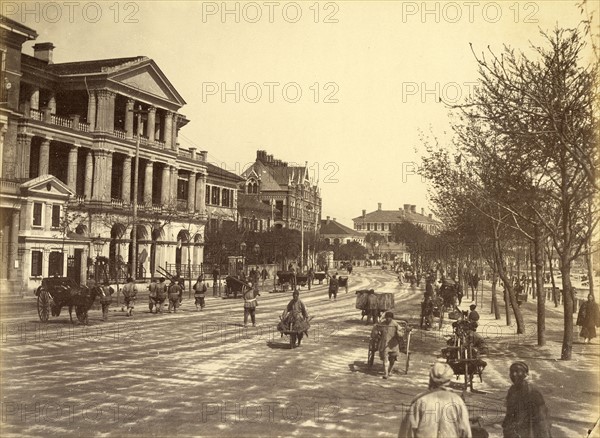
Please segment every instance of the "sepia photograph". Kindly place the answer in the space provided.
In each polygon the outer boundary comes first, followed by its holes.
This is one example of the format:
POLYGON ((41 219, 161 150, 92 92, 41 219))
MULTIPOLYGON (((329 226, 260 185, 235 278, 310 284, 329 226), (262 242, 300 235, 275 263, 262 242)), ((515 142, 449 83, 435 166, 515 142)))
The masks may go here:
POLYGON ((4 1, 0 7, 0 437, 129 437, 600 438, 600 308, 594 297, 600 283, 600 184, 596 178, 600 162, 600 4, 589 0, 405 1, 401 0, 215 1, 190 0, 4 1))

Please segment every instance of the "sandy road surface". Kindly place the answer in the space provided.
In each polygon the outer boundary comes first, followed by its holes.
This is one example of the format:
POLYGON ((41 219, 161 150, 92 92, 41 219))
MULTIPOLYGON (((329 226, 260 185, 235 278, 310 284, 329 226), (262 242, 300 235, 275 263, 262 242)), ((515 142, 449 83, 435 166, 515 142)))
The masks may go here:
MULTIPOLYGON (((178 314, 148 315, 145 301, 139 302, 133 319, 116 310, 104 324, 97 309, 90 312, 90 326, 70 325, 64 315, 40 325, 34 305, 20 306, 19 314, 2 315, 2 416, 0 424, 2 436, 338 436, 396 436, 402 411, 412 398, 426 387, 428 368, 443 347, 449 324, 440 331, 414 330, 409 375, 398 370, 390 380, 382 380, 379 360, 371 370, 366 364, 369 329, 360 319, 360 311, 355 309, 355 290, 368 287, 395 294, 396 316, 408 319, 417 327, 421 291, 398 285, 395 277, 386 271, 362 268, 352 272, 349 292, 340 291, 337 302, 329 301, 325 285, 300 294, 313 318, 310 335, 299 349, 289 350, 288 337, 281 337, 274 326, 291 295, 262 292, 257 311, 257 327, 242 328, 243 301, 208 297, 206 310, 196 313, 192 300, 186 300, 178 314)), ((509 384, 507 368, 514 359, 528 361, 533 379, 546 397, 553 418, 555 437, 582 437, 598 416, 598 344, 575 344, 572 362, 558 361, 561 337, 562 313, 548 306, 547 347, 537 348, 534 328, 521 336, 488 315, 489 297, 484 295, 481 328, 491 348, 483 383, 476 382, 476 391, 465 396, 473 415, 480 415, 491 436, 501 436, 500 423, 504 414, 503 401, 509 384)), ((527 321, 534 321, 535 303, 524 304, 527 321)))

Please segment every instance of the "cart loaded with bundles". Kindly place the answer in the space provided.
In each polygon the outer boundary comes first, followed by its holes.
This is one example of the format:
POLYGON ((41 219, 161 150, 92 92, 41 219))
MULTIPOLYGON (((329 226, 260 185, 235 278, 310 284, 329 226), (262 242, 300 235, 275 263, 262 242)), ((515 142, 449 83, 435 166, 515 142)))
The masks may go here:
POLYGON ((372 290, 365 290, 359 290, 355 292, 356 296, 356 309, 362 310, 362 316, 361 320, 368 315, 369 311, 373 311, 369 305, 369 294, 374 294, 377 300, 376 303, 377 318, 380 319, 383 312, 394 309, 394 294, 383 292, 377 293, 372 290))

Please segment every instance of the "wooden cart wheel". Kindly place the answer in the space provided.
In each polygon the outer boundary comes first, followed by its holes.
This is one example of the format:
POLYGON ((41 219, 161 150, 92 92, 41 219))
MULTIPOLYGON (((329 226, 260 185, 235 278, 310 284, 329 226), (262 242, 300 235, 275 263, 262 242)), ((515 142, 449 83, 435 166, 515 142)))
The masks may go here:
POLYGON ((76 315, 79 322, 85 325, 89 324, 88 323, 88 312, 85 308, 84 306, 76 306, 76 315))
POLYGON ((46 290, 42 289, 38 293, 37 305, 38 313, 39 317, 42 322, 47 322, 49 318, 50 311, 51 305, 51 298, 49 294, 46 290))
POLYGON ((411 333, 409 332, 407 336, 406 349, 406 357, 405 370, 405 374, 408 374, 410 357, 410 347, 411 333))

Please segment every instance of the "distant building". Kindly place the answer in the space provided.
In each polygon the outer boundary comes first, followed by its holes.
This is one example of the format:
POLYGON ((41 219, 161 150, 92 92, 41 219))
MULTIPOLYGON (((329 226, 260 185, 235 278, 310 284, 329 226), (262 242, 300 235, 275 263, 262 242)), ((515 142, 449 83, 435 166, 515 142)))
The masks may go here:
POLYGON ((416 209, 416 205, 404 204, 403 208, 396 210, 382 210, 382 203, 378 203, 378 209, 372 212, 368 213, 363 209, 362 215, 353 219, 354 229, 355 230, 365 235, 371 232, 375 232, 386 237, 390 242, 392 231, 394 226, 405 221, 421 226, 425 231, 431 234, 437 234, 441 229, 441 223, 432 217, 432 214, 426 215, 422 207, 421 213, 417 213, 416 209))
POLYGON ((336 218, 331 219, 328 215, 326 219, 321 221, 320 233, 320 237, 323 242, 328 245, 346 244, 354 241, 364 245, 364 234, 356 231, 336 221, 336 218))
POLYGON ((244 194, 256 196, 257 200, 272 208, 271 225, 276 228, 287 228, 301 230, 303 224, 305 232, 314 232, 318 230, 322 207, 322 201, 317 183, 311 180, 307 166, 291 166, 287 163, 273 157, 263 150, 258 150, 255 163, 243 172, 242 176, 245 180, 241 190, 244 194))

